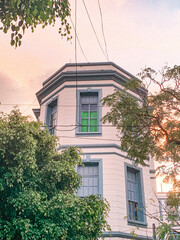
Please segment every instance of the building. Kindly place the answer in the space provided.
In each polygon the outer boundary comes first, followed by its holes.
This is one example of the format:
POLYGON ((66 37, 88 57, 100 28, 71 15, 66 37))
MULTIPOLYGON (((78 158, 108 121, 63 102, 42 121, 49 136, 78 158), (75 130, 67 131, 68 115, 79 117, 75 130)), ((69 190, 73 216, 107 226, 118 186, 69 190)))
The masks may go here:
MULTIPOLYGON (((134 167, 132 160, 128 159, 125 152, 122 152, 119 147, 120 141, 118 137, 116 128, 108 124, 102 126, 101 119, 109 109, 102 106, 100 100, 117 89, 123 89, 124 83, 134 76, 115 64, 110 62, 104 63, 90 63, 74 64, 70 63, 65 65, 43 82, 43 87, 37 93, 37 97, 41 108, 34 110, 36 117, 47 125, 51 134, 55 134, 60 137, 61 149, 65 149, 69 146, 76 146, 82 149, 84 154, 83 161, 86 167, 81 167, 77 166, 77 172, 82 175, 83 184, 78 193, 82 197, 89 194, 95 194, 100 193, 108 200, 111 208, 108 221, 111 226, 112 233, 105 232, 104 235, 107 240, 114 239, 153 239, 153 228, 154 220, 147 217, 144 213, 147 207, 149 212, 156 212, 154 205, 149 203, 149 199, 154 198, 155 186, 154 166, 152 161, 149 162, 147 167, 134 167), (131 235, 134 230, 137 235, 131 235)), ((139 99, 139 95, 135 92, 130 92, 134 97, 139 99)), ((142 87, 141 94, 146 94, 146 92, 142 87)))
POLYGON ((170 224, 172 221, 173 223, 173 225, 171 226, 173 230, 178 230, 173 232, 174 238, 175 239, 180 240, 179 226, 180 220, 180 207, 170 207, 168 204, 167 198, 168 192, 166 192, 160 191, 162 192, 157 192, 157 194, 159 205, 159 211, 160 219, 162 222, 170 224), (174 221, 171 220, 174 219, 174 221))

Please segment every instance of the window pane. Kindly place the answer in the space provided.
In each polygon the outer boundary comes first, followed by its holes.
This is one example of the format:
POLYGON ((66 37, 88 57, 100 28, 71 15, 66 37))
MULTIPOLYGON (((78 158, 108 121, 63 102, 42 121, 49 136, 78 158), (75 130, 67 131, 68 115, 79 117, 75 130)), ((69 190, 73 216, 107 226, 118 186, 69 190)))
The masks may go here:
POLYGON ((97 132, 97 127, 93 127, 95 126, 91 127, 93 126, 90 127, 90 132, 97 132))
POLYGON ((81 132, 88 132, 88 119, 82 119, 81 122, 81 132))
POLYGON ((129 201, 129 218, 132 220, 138 220, 137 212, 138 210, 138 204, 135 202, 129 201))
POLYGON ((86 104, 82 104, 81 106, 81 110, 84 111, 88 111, 88 106, 90 105, 86 104))
POLYGON ((81 121, 81 125, 84 125, 82 126, 87 125, 88 125, 88 119, 82 119, 81 121))
POLYGON ((90 107, 90 111, 97 111, 97 104, 91 104, 90 107))
POLYGON ((97 119, 90 119, 90 132, 97 132, 97 119))
POLYGON ((90 117, 97 117, 97 111, 93 111, 91 112, 90 113, 90 117))
POLYGON ((90 119, 90 123, 91 127, 92 125, 97 126, 97 119, 90 119))
POLYGON ((81 132, 88 132, 88 126, 81 126, 81 132))
POLYGON ((55 134, 55 128, 53 127, 54 128, 50 128, 49 131, 50 134, 53 135, 55 134))
POLYGON ((88 112, 81 112, 81 118, 88 118, 89 115, 88 112))

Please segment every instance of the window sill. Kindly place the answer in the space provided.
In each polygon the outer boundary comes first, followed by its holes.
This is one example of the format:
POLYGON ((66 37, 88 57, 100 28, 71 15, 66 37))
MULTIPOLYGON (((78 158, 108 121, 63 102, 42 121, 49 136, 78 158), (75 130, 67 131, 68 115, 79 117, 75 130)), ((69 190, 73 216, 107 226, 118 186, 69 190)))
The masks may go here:
POLYGON ((128 219, 128 225, 142 227, 143 228, 147 228, 147 222, 143 222, 135 220, 132 220, 128 219))
POLYGON ((83 136, 81 135, 85 136, 84 135, 88 136, 101 135, 102 135, 102 132, 76 132, 76 135, 83 136))

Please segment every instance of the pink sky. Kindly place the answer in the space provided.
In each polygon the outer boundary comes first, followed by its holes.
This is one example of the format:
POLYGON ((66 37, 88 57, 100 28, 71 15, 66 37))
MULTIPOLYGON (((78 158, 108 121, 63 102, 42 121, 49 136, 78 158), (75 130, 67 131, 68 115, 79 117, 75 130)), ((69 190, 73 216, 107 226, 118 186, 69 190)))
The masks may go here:
MULTIPOLYGON (((100 0, 102 9, 105 34, 108 50, 109 60, 114 62, 128 71, 136 75, 143 67, 148 66, 155 68, 157 71, 166 61, 171 66, 179 64, 180 48, 180 0, 132 0, 100 0)), ((26 31, 21 48, 16 49, 10 46, 10 38, 9 34, 4 35, 1 31, 0 46, 0 111, 10 112, 14 104, 26 104, 18 106, 24 114, 32 114, 31 107, 39 107, 35 95, 35 94, 41 87, 44 80, 67 62, 74 62, 74 38, 68 42, 58 35, 58 22, 55 27, 48 27, 42 30, 39 26, 34 33, 26 31), (29 106, 32 102, 34 106, 29 106)), ((77 22, 77 32, 83 49, 89 62, 98 61, 107 61, 100 49, 90 24, 82 2, 82 0, 77 0, 78 7, 77 12, 78 17, 77 22)), ((97 0, 85 0, 88 10, 102 46, 104 48, 103 36, 102 36, 100 16, 97 0)), ((78 62, 86 62, 78 46, 77 52, 78 62)), ((74 22, 74 7, 72 3, 72 18, 74 22)), ((74 36, 73 28, 72 35, 74 36)))

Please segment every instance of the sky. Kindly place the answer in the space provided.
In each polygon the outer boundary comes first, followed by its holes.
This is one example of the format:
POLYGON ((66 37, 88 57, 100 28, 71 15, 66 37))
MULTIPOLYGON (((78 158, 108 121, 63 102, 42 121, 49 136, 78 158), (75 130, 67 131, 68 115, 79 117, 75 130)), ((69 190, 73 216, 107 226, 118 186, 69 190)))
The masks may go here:
MULTIPOLYGON (((101 5, 103 20, 104 33, 106 41, 109 60, 135 75, 140 72, 143 67, 151 67, 158 71, 167 62, 169 66, 180 65, 180 0, 99 0, 101 5)), ((75 41, 73 27, 71 31, 73 39, 67 42, 66 37, 62 39, 58 33, 59 21, 54 27, 47 27, 43 30, 39 25, 33 34, 30 30, 25 32, 21 47, 17 48, 10 46, 10 34, 4 34, 0 31, 0 111, 10 112, 13 108, 17 104, 24 115, 33 115, 32 108, 39 108, 35 93, 42 87, 42 82, 65 64, 71 62, 75 62, 75 41)), ((96 38, 89 21, 82 0, 77 0, 77 34, 88 62, 103 62, 107 61, 99 46, 96 38)), ((105 46, 103 38, 101 20, 98 4, 98 0, 84 0, 99 40, 104 51, 105 51, 105 46)), ((77 42, 77 62, 86 62, 86 61, 77 42)), ((72 21, 74 22, 74 1, 71 1, 71 7, 72 21)))
MULTIPOLYGON (((148 66, 158 70, 166 63, 170 66, 179 64, 180 48, 180 0, 100 0, 103 19, 104 33, 106 41, 109 60, 115 63, 131 73, 135 75, 140 72, 142 68, 148 66)), ((29 114, 33 116, 32 108, 38 108, 38 104, 35 93, 42 87, 42 82, 66 63, 71 62, 75 62, 75 41, 73 27, 71 31, 73 39, 69 42, 58 34, 59 21, 54 27, 48 27, 43 29, 39 26, 33 34, 29 29, 23 37, 21 47, 15 48, 10 45, 10 34, 0 33, 0 111, 8 112, 13 109, 13 105, 18 105, 23 114, 29 114)), ((77 33, 88 62, 107 61, 99 46, 96 38, 89 21, 82 0, 77 0, 77 33)), ((105 47, 102 31, 100 13, 98 5, 98 0, 84 0, 99 40, 104 51, 105 47)), ((78 45, 77 48, 77 62, 87 62, 78 45)), ((74 22, 74 1, 71 1, 71 7, 72 21, 74 22)))

